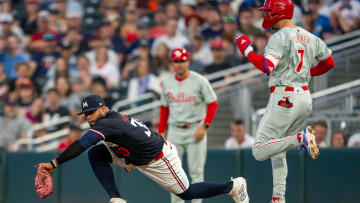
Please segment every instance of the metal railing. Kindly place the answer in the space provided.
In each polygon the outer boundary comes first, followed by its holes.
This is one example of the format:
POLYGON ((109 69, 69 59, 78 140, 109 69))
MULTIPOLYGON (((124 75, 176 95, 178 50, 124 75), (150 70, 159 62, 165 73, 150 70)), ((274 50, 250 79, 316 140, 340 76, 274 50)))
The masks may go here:
POLYGON ((149 92, 135 97, 133 98, 129 98, 122 100, 121 100, 117 102, 113 105, 112 110, 117 111, 122 108, 127 106, 131 106, 133 104, 137 102, 139 102, 150 99, 156 99, 156 95, 152 92, 149 92))

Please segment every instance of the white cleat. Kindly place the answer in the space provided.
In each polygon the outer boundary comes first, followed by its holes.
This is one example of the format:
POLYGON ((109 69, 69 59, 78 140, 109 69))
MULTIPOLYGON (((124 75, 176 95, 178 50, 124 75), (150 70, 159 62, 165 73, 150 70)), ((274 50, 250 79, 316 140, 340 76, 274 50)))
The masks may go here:
POLYGON ((314 133, 315 133, 311 126, 307 126, 304 130, 303 133, 302 144, 302 148, 306 149, 308 153, 313 159, 317 159, 319 154, 319 149, 316 142, 314 133))
POLYGON ((110 203, 126 203, 126 201, 120 198, 111 198, 109 202, 110 203))
POLYGON ((233 186, 231 190, 228 194, 232 197, 235 203, 249 203, 249 197, 247 191, 247 184, 245 179, 241 177, 239 177, 234 179, 232 178, 231 177, 231 181, 233 181, 233 186))

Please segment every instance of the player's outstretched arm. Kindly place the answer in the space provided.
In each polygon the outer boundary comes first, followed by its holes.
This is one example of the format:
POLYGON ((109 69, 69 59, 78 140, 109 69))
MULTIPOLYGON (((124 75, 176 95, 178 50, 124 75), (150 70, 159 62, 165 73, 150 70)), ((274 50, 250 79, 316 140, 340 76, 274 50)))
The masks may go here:
POLYGON ((83 152, 93 145, 94 145, 101 140, 104 139, 103 135, 97 131, 91 129, 86 133, 78 140, 74 142, 63 152, 56 158, 50 161, 50 163, 41 163, 51 174, 55 168, 59 165, 78 156, 83 152))
POLYGON ((270 76, 271 71, 275 68, 273 62, 261 55, 256 54, 254 51, 252 46, 251 45, 249 37, 247 35, 243 35, 243 36, 237 38, 236 41, 237 46, 241 52, 256 68, 270 76))

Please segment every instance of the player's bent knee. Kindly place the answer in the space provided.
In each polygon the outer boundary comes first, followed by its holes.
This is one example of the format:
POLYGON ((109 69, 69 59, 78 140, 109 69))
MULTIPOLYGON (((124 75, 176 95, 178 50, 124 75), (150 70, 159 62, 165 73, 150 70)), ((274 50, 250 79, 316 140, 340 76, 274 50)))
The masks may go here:
POLYGON ((252 149, 252 153, 254 158, 258 161, 265 161, 267 159, 263 154, 262 152, 261 154, 261 150, 257 149, 255 145, 252 149))

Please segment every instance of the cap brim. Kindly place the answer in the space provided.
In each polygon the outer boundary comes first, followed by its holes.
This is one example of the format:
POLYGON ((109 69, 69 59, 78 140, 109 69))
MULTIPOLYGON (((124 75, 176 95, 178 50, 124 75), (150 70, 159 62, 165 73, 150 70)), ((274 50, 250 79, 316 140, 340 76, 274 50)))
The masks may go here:
POLYGON ((77 115, 80 115, 84 113, 93 111, 98 109, 99 108, 101 107, 93 107, 95 108, 90 108, 86 110, 84 110, 78 113, 77 115))

